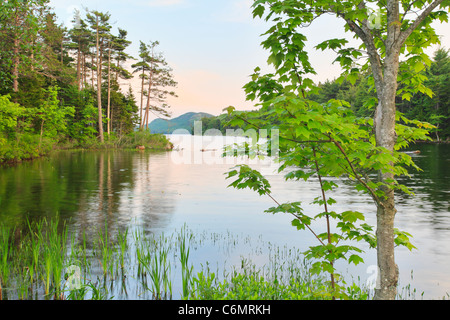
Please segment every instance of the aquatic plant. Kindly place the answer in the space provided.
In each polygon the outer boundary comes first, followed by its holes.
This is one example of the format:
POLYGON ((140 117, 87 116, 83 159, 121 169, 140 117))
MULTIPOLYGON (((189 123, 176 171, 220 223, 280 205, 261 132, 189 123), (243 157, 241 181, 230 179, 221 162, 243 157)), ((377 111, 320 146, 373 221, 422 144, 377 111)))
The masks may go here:
POLYGON ((179 243, 179 247, 180 253, 179 257, 182 269, 182 298, 187 299, 190 292, 190 288, 192 280, 191 279, 193 271, 193 266, 189 264, 190 246, 190 242, 193 238, 193 234, 191 232, 188 236, 186 226, 184 226, 181 231, 180 235, 178 239, 179 243))

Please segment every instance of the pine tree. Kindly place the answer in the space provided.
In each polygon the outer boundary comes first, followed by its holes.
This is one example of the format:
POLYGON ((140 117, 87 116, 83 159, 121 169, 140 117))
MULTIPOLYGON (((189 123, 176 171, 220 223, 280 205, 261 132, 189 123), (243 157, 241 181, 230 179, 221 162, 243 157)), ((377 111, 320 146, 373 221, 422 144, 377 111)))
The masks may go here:
POLYGON ((92 11, 87 14, 87 18, 91 28, 95 33, 95 39, 97 78, 97 93, 98 115, 99 140, 102 144, 104 141, 103 120, 102 97, 102 74, 103 54, 105 50, 106 46, 106 39, 108 38, 111 27, 109 23, 110 15, 109 13, 104 13, 97 11, 92 11))

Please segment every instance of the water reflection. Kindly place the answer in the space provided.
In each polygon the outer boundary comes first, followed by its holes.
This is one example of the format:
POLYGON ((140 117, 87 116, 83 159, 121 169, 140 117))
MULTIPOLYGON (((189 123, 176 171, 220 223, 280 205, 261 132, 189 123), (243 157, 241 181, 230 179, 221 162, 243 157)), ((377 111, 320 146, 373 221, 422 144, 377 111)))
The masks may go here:
POLYGON ((167 153, 150 155, 130 152, 107 151, 109 152, 60 152, 48 158, 26 163, 13 167, 5 167, 1 169, 0 191, 1 221, 26 226, 27 218, 31 221, 45 217, 53 217, 58 214, 62 220, 68 220, 77 228, 84 230, 92 230, 107 225, 111 227, 122 227, 129 224, 132 219, 141 219, 144 226, 155 228, 164 228, 169 222, 174 210, 174 194, 167 189, 167 177, 170 173, 163 167, 168 161, 167 153))
POLYGON ((426 215, 428 220, 436 230, 450 230, 450 204, 449 200, 450 190, 450 186, 449 182, 450 176, 450 149, 448 145, 436 144, 423 144, 412 147, 422 152, 418 155, 413 155, 414 162, 423 170, 418 172, 412 172, 411 178, 405 179, 402 182, 413 190, 415 194, 413 197, 407 196, 399 198, 400 205, 413 204, 421 213, 426 215))

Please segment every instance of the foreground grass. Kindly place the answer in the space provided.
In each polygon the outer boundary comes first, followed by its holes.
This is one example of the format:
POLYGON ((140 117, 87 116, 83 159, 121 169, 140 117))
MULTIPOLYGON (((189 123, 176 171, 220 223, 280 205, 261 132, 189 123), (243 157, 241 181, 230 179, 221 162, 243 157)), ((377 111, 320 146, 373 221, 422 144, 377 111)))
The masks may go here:
MULTIPOLYGON (((258 267, 249 258, 241 257, 237 264, 214 268, 212 261, 200 261, 193 259, 192 253, 214 243, 218 251, 229 251, 231 246, 236 248, 238 240, 232 236, 193 232, 185 227, 170 235, 147 233, 137 228, 111 231, 108 226, 88 233, 78 231, 70 232, 69 227, 55 220, 28 223, 27 228, 21 230, 0 225, 0 298, 9 300, 32 299, 36 300, 49 299, 83 300, 132 299, 249 300, 312 300, 333 298, 327 282, 321 277, 312 277, 308 271, 309 266, 300 253, 289 249, 271 246, 268 250, 269 262, 258 267)), ((359 285, 341 283, 340 299, 370 299, 370 292, 359 285)))

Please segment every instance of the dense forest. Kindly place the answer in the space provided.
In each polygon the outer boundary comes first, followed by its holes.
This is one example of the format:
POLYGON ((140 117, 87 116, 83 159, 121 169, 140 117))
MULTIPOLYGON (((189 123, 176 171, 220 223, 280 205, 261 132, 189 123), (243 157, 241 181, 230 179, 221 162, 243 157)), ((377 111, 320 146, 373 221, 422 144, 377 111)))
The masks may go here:
POLYGON ((29 1, 12 0, 2 3, 0 10, 0 163, 35 158, 48 153, 53 148, 96 147, 130 147, 137 143, 165 148, 169 142, 162 136, 152 135, 147 131, 150 113, 169 115, 166 97, 175 93, 168 89, 177 85, 172 76, 172 71, 162 55, 157 51, 158 42, 140 43, 139 57, 135 58, 128 54, 127 50, 131 44, 126 30, 119 28, 113 30, 110 13, 95 11, 75 12, 71 29, 58 24, 56 16, 48 5, 48 0, 35 0, 29 1), (125 84, 138 76, 142 85, 139 97, 135 97, 130 85, 125 84), (131 62, 131 70, 125 68, 131 62), (136 132, 136 127, 142 129, 136 132))
MULTIPOLYGON (((422 90, 418 90, 416 94, 405 96, 399 96, 397 102, 397 110, 405 115, 408 119, 414 119, 430 123, 436 127, 431 133, 432 138, 437 141, 444 141, 450 139, 450 51, 440 47, 434 54, 433 59, 428 67, 417 71, 422 77, 428 79, 424 82, 422 90)), ((366 74, 359 74, 356 79, 341 78, 317 84, 319 91, 310 98, 320 103, 325 103, 332 99, 343 100, 350 103, 355 113, 359 116, 366 117, 372 117, 375 110, 376 96, 374 89, 374 84, 370 82, 369 72, 366 74)), ((216 117, 202 119, 203 127, 203 132, 209 129, 219 129, 225 134, 227 129, 236 129, 236 127, 227 125, 231 119, 228 114, 223 114, 216 117)), ((402 85, 409 84, 410 79, 400 79, 399 92, 401 92, 402 85)))

